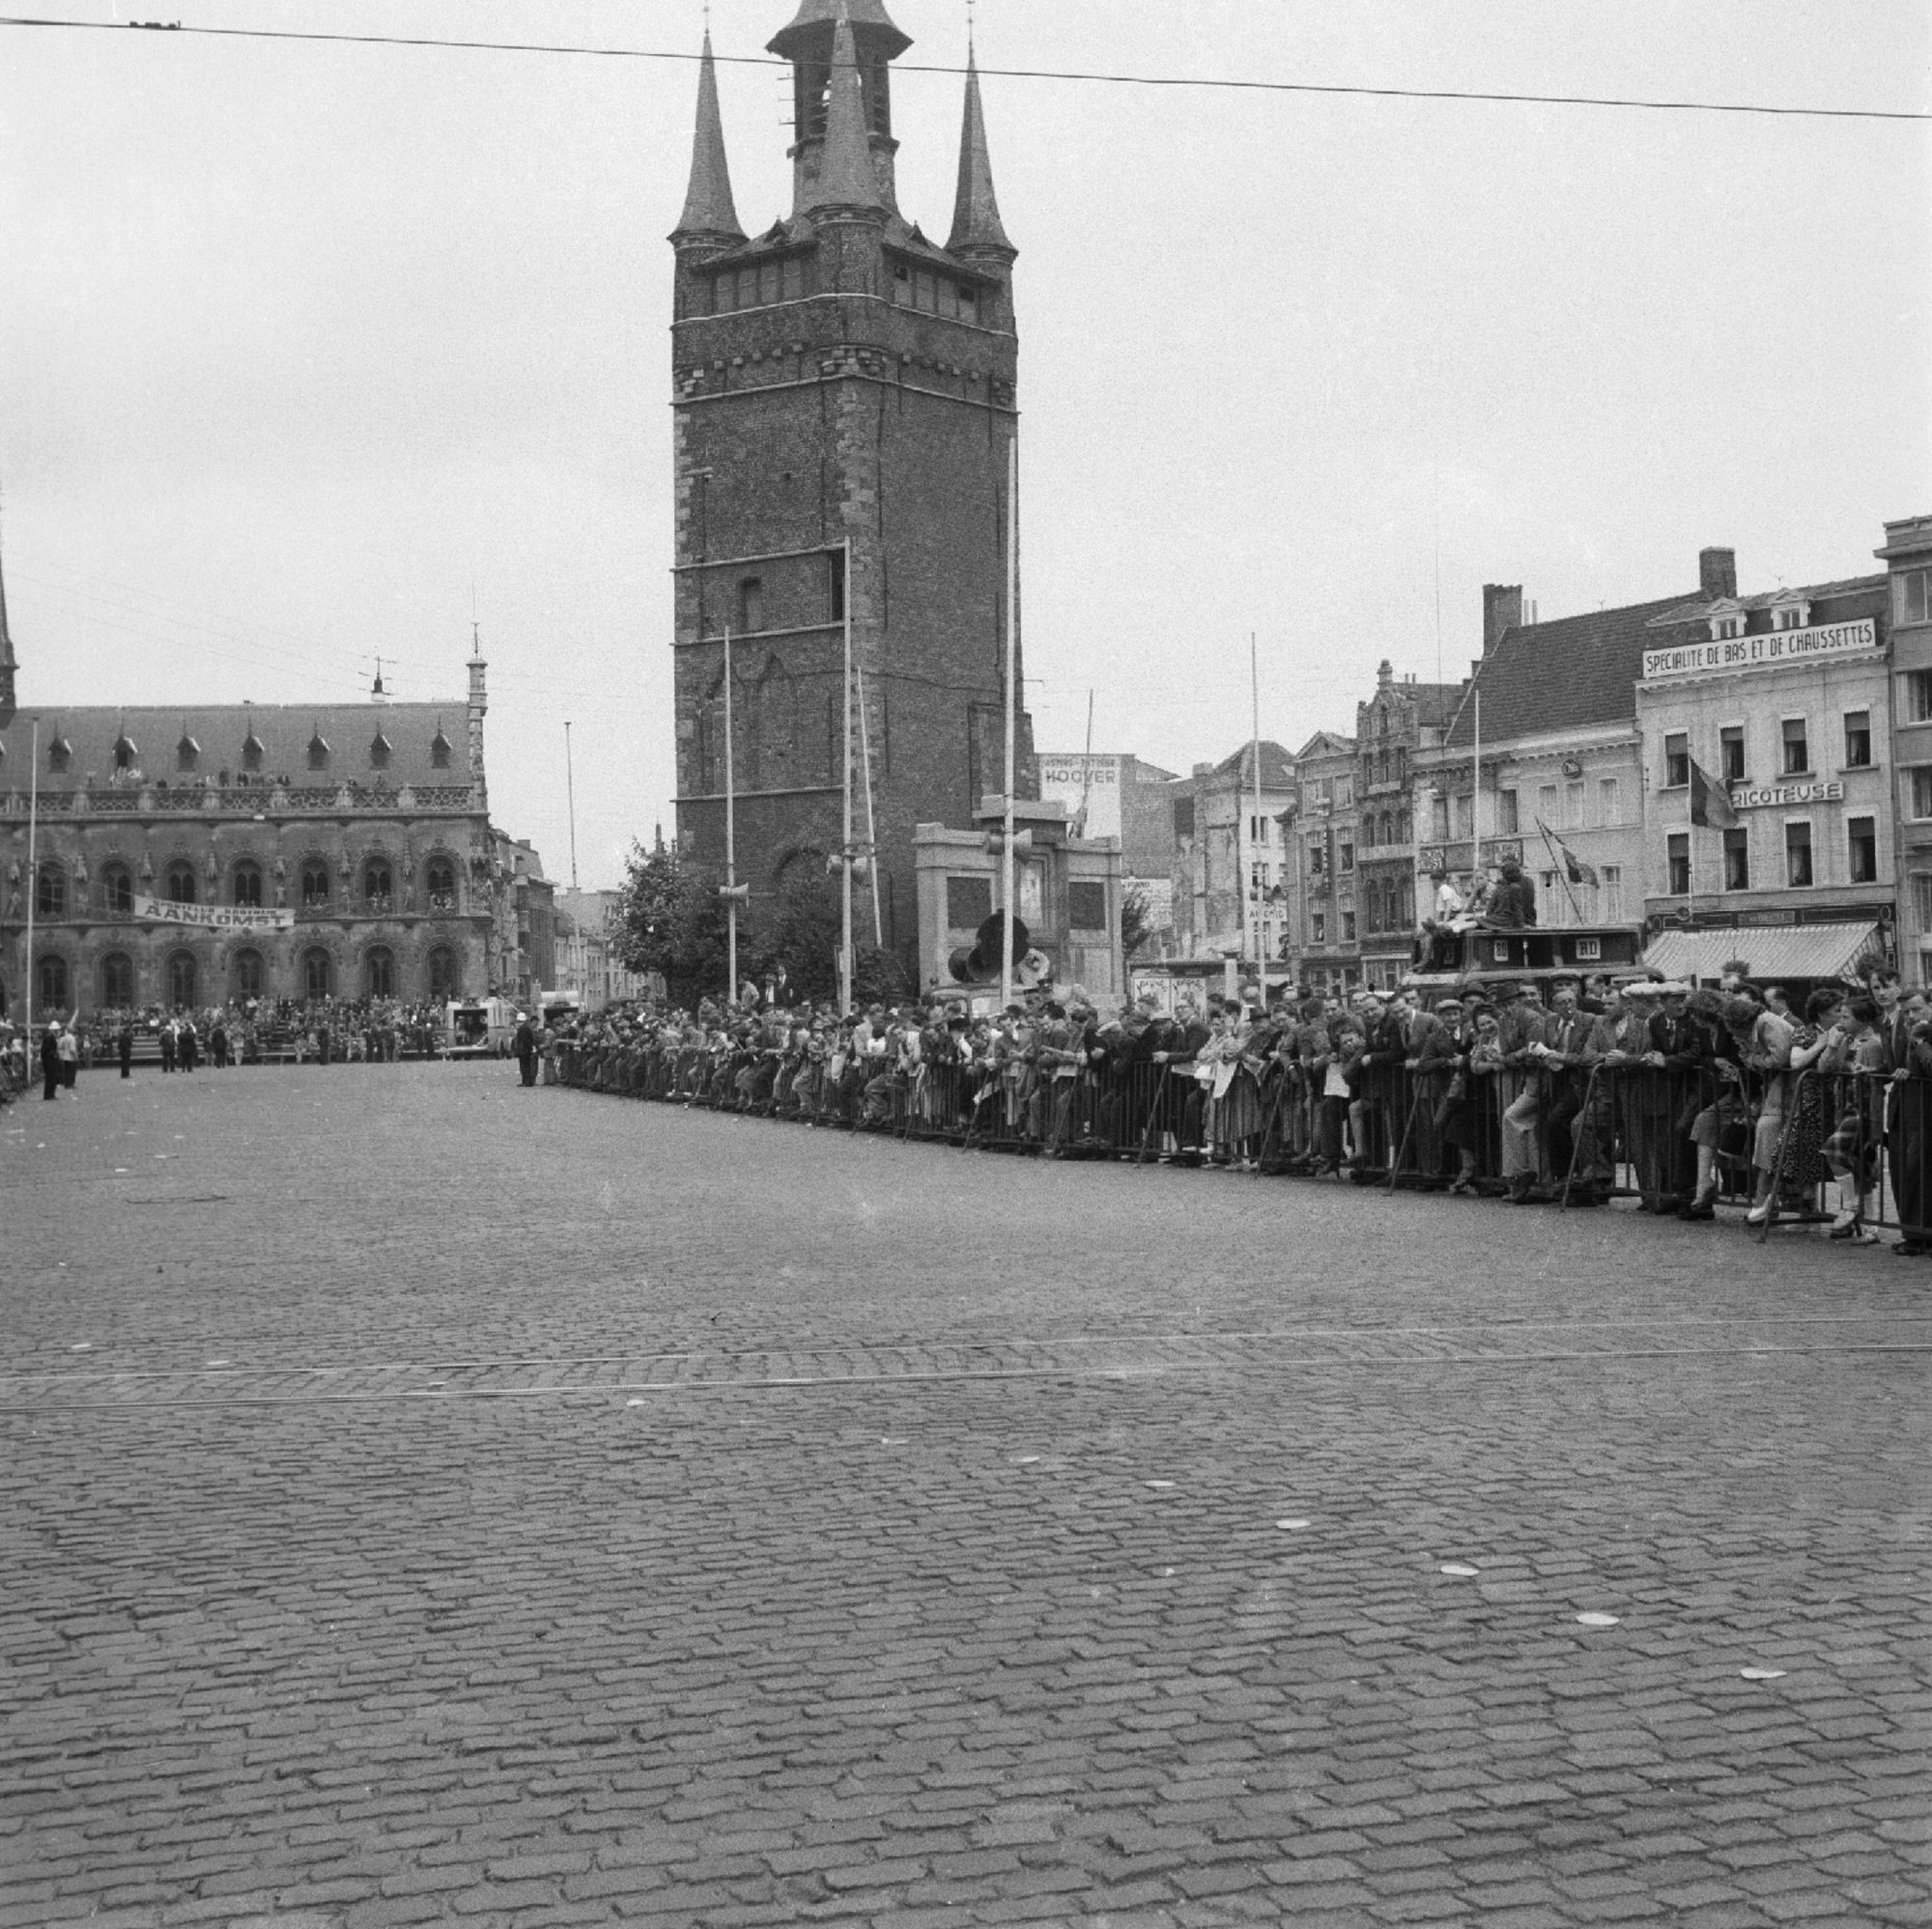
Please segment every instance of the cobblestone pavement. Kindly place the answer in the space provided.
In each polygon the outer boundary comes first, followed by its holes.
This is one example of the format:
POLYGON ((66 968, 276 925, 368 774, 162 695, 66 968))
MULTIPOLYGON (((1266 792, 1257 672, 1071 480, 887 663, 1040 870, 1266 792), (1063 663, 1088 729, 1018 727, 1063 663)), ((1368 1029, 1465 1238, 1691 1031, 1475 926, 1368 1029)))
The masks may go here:
POLYGON ((1220 1174, 1040 1164, 519 1087, 502 1066, 398 1066, 82 1078, 77 1100, 0 1114, 0 1924, 96 1924, 869 1923, 1703 1925, 1932 1923, 1931 1267, 1782 1233, 1540 1211, 1220 1174))

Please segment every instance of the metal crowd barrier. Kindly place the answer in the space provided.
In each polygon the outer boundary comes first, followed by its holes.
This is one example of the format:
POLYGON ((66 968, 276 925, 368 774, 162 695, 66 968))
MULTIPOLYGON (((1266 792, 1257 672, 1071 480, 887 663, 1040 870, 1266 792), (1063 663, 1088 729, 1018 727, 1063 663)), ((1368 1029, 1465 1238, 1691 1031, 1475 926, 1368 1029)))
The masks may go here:
POLYGON ((1864 1072, 1760 1072, 1623 1064, 1551 1071, 1369 1064, 1357 1069, 1345 1092, 1329 1092, 1320 1072, 1292 1064, 1247 1067, 1217 1095, 1185 1069, 1142 1062, 1065 1072, 1029 1063, 916 1064, 685 1045, 592 1045, 561 1040, 554 1048, 558 1082, 584 1090, 976 1149, 1146 1163, 1231 1165, 1271 1175, 1344 1176, 1365 1185, 1499 1196, 1516 1189, 1564 1208, 1622 1196, 1662 1212, 1690 1204, 1698 1185, 1698 1134, 1708 1142, 1721 1201, 1744 1205, 1754 1195, 1759 1158, 1770 1158, 1776 1223, 1825 1218, 1855 1196, 1861 1225, 1915 1229, 1932 1215, 1932 1081, 1864 1072))

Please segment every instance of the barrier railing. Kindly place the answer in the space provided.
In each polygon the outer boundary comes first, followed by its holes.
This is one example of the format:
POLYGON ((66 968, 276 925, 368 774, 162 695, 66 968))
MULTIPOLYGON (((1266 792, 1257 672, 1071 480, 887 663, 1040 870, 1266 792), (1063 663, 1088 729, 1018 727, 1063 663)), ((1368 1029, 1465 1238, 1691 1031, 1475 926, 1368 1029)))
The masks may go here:
POLYGON ((1515 1197, 1569 1208, 1628 1197, 1655 1213, 1770 1197, 1758 1233, 1794 1219, 1848 1221, 1851 1237, 1871 1227, 1923 1228, 1932 1209, 1932 1081, 1854 1070, 1762 1071, 1717 1062, 1663 1067, 1625 1063, 1551 1069, 1453 1061, 1426 1068, 1386 1062, 1359 1064, 1344 1083, 1300 1063, 1247 1063, 1208 1083, 1193 1067, 1137 1061, 1066 1070, 1023 1061, 928 1064, 665 1042, 603 1046, 562 1041, 554 1048, 557 1081, 595 1092, 985 1150, 1188 1166, 1214 1164, 1272 1175, 1335 1176, 1390 1188, 1515 1197))

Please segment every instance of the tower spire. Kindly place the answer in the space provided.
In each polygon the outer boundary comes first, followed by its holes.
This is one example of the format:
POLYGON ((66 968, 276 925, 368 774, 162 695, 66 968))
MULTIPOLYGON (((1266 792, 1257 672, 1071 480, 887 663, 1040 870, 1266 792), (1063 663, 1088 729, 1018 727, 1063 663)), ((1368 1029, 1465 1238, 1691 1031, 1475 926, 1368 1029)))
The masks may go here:
POLYGON ((671 238, 673 241, 742 242, 745 238, 737 216, 730 185, 717 89, 715 63, 708 25, 701 53, 697 108, 691 175, 683 212, 671 238))
POLYGON ((886 212, 871 159, 863 87, 848 0, 838 0, 828 84, 825 135, 818 172, 801 203, 801 213, 849 209, 886 212))
POLYGON ((0 728, 4 728, 12 722, 16 710, 15 676, 17 666, 14 650, 8 624, 4 583, 4 570, 0 568, 0 728))
POLYGON ((969 45, 955 209, 948 251, 969 257, 977 253, 1009 264, 1016 254, 1003 227, 994 191, 975 50, 969 45))

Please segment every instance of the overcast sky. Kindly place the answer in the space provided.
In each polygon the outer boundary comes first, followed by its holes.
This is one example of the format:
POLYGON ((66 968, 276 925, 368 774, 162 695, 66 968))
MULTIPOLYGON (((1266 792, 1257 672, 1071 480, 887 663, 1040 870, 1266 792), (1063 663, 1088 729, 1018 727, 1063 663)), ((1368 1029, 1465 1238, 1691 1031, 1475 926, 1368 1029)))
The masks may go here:
MULTIPOLYGON (((989 77, 984 88, 996 183, 1018 259, 1029 698, 1042 748, 1078 750, 1096 691, 1095 745, 1182 769, 1229 751, 1248 730, 1248 632, 1260 635, 1263 731, 1294 746, 1319 727, 1350 728, 1380 658, 1430 679, 1478 651, 1480 583, 1519 581, 1546 616, 1691 588, 1700 546, 1734 545, 1747 589, 1863 573, 1885 519, 1932 510, 1932 138, 1925 125, 1149 89, 989 77)), ((696 72, 687 63, 0 29, 0 456, 7 586, 27 710, 72 702, 338 701, 365 690, 379 652, 395 695, 462 699, 473 595, 490 667, 493 813, 569 879, 562 725, 573 721, 580 871, 586 887, 615 882, 630 839, 670 820, 668 245, 687 174, 696 72)), ((980 61, 999 66, 1925 110, 1932 40, 1923 0, 980 0, 980 61)), ((686 0, 203 0, 71 1, 71 16, 555 41, 692 52, 702 17, 686 0)), ((789 208, 785 88, 777 68, 726 67, 721 88, 738 212, 753 233, 789 208)), ((933 234, 950 223, 961 85, 954 74, 901 72, 894 89, 902 208, 933 234)), ((963 0, 888 0, 920 63, 964 57, 963 0)), ((754 55, 791 13, 786 0, 715 0, 719 53, 754 55)))

